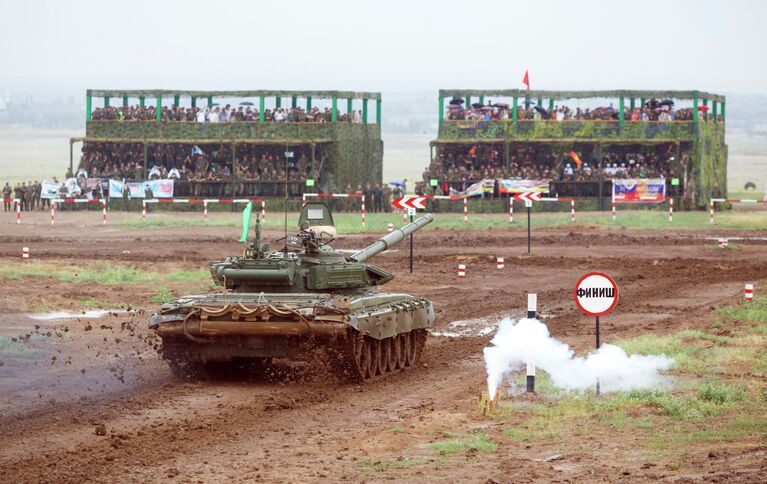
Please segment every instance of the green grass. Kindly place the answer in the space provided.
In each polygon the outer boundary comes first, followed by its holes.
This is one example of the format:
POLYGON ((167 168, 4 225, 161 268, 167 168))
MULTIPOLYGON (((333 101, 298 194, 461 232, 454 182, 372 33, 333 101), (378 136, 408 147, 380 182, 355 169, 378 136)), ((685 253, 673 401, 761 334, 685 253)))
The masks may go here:
POLYGON ((482 453, 491 453, 497 451, 497 445, 489 435, 482 433, 477 433, 458 439, 447 440, 429 443, 429 447, 444 454, 453 454, 471 449, 475 449, 482 453))
POLYGON ((200 281, 208 281, 210 277, 209 270, 201 269, 191 271, 179 270, 164 273, 142 270, 132 266, 99 264, 87 268, 41 261, 33 261, 31 262, 11 262, 0 267, 0 279, 7 278, 14 280, 19 280, 26 277, 40 277, 55 278, 62 282, 77 283, 98 283, 110 285, 149 283, 200 281))
POLYGON ((37 350, 29 347, 21 341, 14 341, 10 338, 5 336, 0 336, 0 356, 11 357, 30 357, 37 354, 37 350))
POLYGON ((173 297, 168 289, 164 287, 161 287, 158 294, 151 298, 152 302, 159 303, 164 303, 168 302, 173 299, 173 297))
MULTIPOLYGON (((611 211, 576 213, 576 223, 571 223, 569 212, 533 212, 531 220, 532 227, 566 226, 570 227, 597 226, 622 228, 634 230, 663 230, 725 228, 747 230, 763 230, 767 223, 767 210, 741 211, 720 211, 716 213, 714 225, 710 224, 708 211, 675 212, 673 222, 669 224, 667 209, 665 205, 655 210, 618 210, 616 222, 612 220, 611 211)), ((183 227, 204 227, 241 228, 241 216, 239 212, 231 213, 216 212, 210 215, 207 221, 195 214, 167 212, 151 213, 145 222, 139 215, 122 220, 119 224, 123 228, 142 229, 183 227)), ((464 223, 462 213, 434 213, 434 221, 426 229, 482 230, 496 228, 526 230, 526 214, 519 210, 515 212, 514 223, 509 225, 507 213, 480 214, 471 212, 470 201, 468 223, 464 223)), ((404 225, 402 215, 394 213, 366 213, 366 227, 361 226, 361 217, 359 213, 335 213, 334 218, 339 234, 371 232, 385 232, 390 222, 395 228, 404 225)), ((285 222, 281 213, 270 213, 262 227, 271 230, 282 230, 285 222)), ((288 213, 288 228, 293 231, 297 226, 298 212, 288 213)))

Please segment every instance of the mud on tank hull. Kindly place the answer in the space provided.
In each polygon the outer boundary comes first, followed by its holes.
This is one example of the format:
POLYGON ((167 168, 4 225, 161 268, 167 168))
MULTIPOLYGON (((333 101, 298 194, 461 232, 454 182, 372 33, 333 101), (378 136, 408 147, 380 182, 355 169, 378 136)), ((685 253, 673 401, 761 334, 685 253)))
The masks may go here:
POLYGON ((215 370, 224 371, 246 363, 257 366, 274 358, 300 359, 316 348, 326 348, 332 359, 331 366, 345 381, 357 382, 415 365, 424 349, 427 328, 431 327, 435 319, 431 301, 402 293, 380 293, 371 291, 352 296, 310 293, 221 293, 183 297, 162 305, 161 312, 152 317, 149 325, 163 340, 162 355, 176 377, 184 379, 197 377, 215 370))

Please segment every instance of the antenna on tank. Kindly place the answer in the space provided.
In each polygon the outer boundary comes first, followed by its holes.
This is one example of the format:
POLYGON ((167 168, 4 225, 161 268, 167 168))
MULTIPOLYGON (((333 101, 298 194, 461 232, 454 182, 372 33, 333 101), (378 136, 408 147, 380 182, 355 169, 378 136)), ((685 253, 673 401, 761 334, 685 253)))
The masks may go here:
POLYGON ((286 255, 288 250, 287 245, 288 230, 287 227, 288 210, 287 206, 288 200, 288 181, 289 177, 288 170, 288 158, 293 157, 293 152, 288 151, 288 145, 286 145, 285 150, 285 187, 284 210, 284 233, 285 239, 284 252, 286 255))

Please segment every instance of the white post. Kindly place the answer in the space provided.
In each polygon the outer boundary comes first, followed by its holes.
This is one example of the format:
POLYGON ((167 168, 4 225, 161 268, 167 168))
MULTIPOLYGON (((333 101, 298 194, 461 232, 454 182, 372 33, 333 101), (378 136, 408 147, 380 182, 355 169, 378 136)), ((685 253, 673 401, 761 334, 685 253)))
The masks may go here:
MULTIPOLYGON (((534 362, 527 361, 527 370, 526 387, 527 393, 531 394, 535 393, 535 374, 536 368, 534 362)), ((527 318, 532 319, 536 319, 537 307, 537 293, 528 293, 528 305, 527 318)))
POLYGON ((514 199, 511 195, 509 198, 509 223, 513 223, 513 203, 514 199))

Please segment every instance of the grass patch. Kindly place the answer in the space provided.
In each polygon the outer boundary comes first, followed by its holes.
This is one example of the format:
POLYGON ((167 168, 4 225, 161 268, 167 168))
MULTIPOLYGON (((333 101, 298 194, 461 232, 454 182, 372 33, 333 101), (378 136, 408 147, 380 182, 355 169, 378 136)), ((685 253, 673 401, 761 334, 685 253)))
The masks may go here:
POLYGON ((29 357, 37 354, 37 350, 31 348, 22 342, 20 341, 14 341, 10 338, 5 336, 0 336, 0 356, 11 357, 11 356, 18 357, 29 357))
POLYGON ((91 267, 81 267, 42 261, 36 262, 14 262, 0 266, 0 278, 9 278, 15 280, 28 277, 40 277, 53 278, 63 282, 74 283, 97 283, 109 285, 134 284, 152 282, 183 282, 199 280, 208 282, 210 275, 208 269, 189 270, 179 270, 168 272, 161 272, 147 271, 131 266, 118 265, 96 264, 91 267))
POLYGON ((429 460, 422 458, 400 458, 400 459, 381 461, 375 461, 368 459, 360 461, 361 465, 372 468, 378 471, 385 471, 391 469, 404 469, 416 466, 428 464, 429 460))
POLYGON ((482 433, 476 433, 465 438, 434 442, 430 443, 429 447, 442 453, 447 454, 453 454, 471 449, 475 449, 482 453, 491 453, 497 451, 497 445, 489 435, 482 433))
POLYGON ((168 289, 164 287, 160 287, 158 295, 152 296, 151 301, 155 303, 159 303, 162 304, 171 301, 173 297, 168 289))
MULTIPOLYGON (((668 222, 667 205, 658 206, 656 210, 618 210, 617 220, 613 223, 611 211, 576 213, 576 223, 570 222, 569 205, 562 204, 568 210, 561 212, 535 212, 530 220, 533 227, 550 227, 564 225, 569 227, 598 226, 623 228, 633 230, 662 230, 699 229, 710 225, 707 211, 676 212, 672 223, 668 222)), ((469 201, 468 223, 464 223, 461 202, 455 202, 456 213, 434 213, 434 221, 425 229, 481 230, 499 228, 526 231, 526 219, 517 216, 513 224, 508 224, 508 204, 498 201, 498 213, 472 213, 472 201, 469 201)), ((139 229, 194 227, 241 228, 241 212, 233 212, 216 212, 206 221, 196 214, 181 214, 173 212, 158 212, 148 215, 148 220, 144 221, 138 216, 120 221, 119 225, 126 228, 139 229)), ((402 215, 394 213, 366 213, 366 227, 361 224, 360 212, 345 213, 334 213, 334 219, 339 234, 371 232, 385 232, 388 223, 392 223, 396 228, 403 225, 402 215)), ((767 211, 728 211, 717 213, 715 227, 745 230, 762 230, 767 224, 767 211)), ((261 228, 272 230, 280 230, 284 227, 282 213, 269 215, 261 228)), ((288 228, 294 230, 297 226, 298 212, 290 212, 288 216, 288 228)), ((237 232, 233 230, 232 237, 238 237, 237 232)))
POLYGON ((406 431, 403 427, 397 426, 391 429, 393 430, 390 430, 394 433, 405 433, 406 431))

